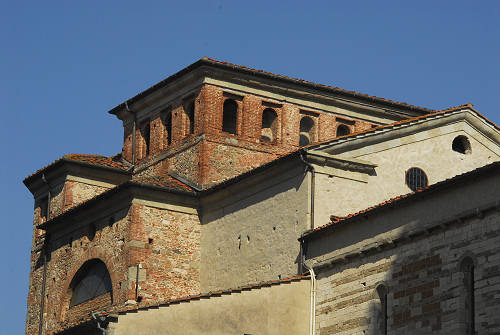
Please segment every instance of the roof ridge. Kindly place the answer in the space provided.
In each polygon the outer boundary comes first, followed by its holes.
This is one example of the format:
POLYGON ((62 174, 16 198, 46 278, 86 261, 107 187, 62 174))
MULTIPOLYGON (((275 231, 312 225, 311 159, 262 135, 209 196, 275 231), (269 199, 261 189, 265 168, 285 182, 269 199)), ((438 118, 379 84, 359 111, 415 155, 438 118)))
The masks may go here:
POLYGON ((487 122, 492 125, 500 131, 500 127, 473 108, 473 104, 469 103, 459 105, 440 110, 435 110, 430 113, 403 120, 393 122, 388 124, 382 125, 341 136, 335 137, 330 139, 319 142, 313 143, 303 147, 305 149, 313 148, 330 143, 331 142, 339 140, 344 139, 375 132, 384 129, 390 128, 396 126, 405 125, 417 121, 424 120, 431 117, 443 114, 460 110, 465 108, 469 108, 477 114, 487 122))

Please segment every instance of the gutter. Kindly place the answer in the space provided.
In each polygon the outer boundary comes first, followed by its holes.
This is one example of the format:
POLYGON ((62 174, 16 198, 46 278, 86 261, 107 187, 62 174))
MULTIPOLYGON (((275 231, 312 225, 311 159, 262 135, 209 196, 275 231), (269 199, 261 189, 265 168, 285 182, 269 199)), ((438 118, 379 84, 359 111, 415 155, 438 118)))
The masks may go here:
POLYGON ((312 164, 311 164, 304 159, 304 154, 302 150, 301 150, 299 154, 299 157, 302 162, 306 165, 306 172, 309 171, 311 172, 311 194, 310 205, 311 209, 310 214, 310 229, 314 229, 314 215, 315 207, 314 209, 315 203, 315 170, 312 164))

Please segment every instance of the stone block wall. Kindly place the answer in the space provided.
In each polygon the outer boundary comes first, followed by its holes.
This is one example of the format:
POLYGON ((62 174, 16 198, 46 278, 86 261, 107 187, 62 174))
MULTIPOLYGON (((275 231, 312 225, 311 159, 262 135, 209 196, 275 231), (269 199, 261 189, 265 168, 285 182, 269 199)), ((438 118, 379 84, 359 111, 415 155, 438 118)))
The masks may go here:
POLYGON ((337 264, 331 269, 321 270, 318 276, 318 292, 316 308, 317 334, 383 334, 383 322, 382 303, 377 291, 378 285, 384 285, 388 288, 387 301, 387 334, 466 334, 465 324, 467 309, 464 278, 460 265, 465 256, 474 260, 475 330, 477 334, 496 334, 500 332, 498 285, 500 281, 500 215, 495 210, 482 218, 474 218, 452 224, 446 229, 406 240, 386 250, 382 247, 377 253, 353 255, 347 263, 337 264))

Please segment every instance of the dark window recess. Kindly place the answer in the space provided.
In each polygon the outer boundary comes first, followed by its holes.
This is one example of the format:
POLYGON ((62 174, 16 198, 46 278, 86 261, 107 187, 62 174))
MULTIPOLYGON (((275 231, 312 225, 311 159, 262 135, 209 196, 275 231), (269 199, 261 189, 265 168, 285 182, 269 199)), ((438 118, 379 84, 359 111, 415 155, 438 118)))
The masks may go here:
POLYGON ((379 334, 387 335, 388 317, 388 304, 387 300, 388 290, 385 285, 379 285, 376 289, 380 304, 379 306, 377 322, 377 327, 379 331, 379 334))
POLYGON ((223 120, 222 131, 227 133, 236 134, 237 124, 238 105, 235 101, 231 99, 227 99, 224 103, 223 108, 223 120))
POLYGON ((300 146, 304 146, 309 144, 313 142, 313 138, 314 122, 312 118, 307 116, 303 116, 300 122, 300 129, 299 144, 300 146))
POLYGON ((276 139, 276 131, 277 125, 276 127, 277 116, 276 112, 271 108, 267 108, 263 111, 262 116, 262 117, 261 139, 265 141, 272 141, 276 139))
POLYGON ((141 135, 144 141, 145 147, 145 154, 146 156, 149 155, 150 143, 150 123, 148 120, 141 128, 141 135))
POLYGON ((471 152, 471 145, 467 137, 465 136, 461 135, 456 137, 455 137, 452 143, 452 150, 459 153, 464 154, 470 154, 471 152))
POLYGON ((166 135, 167 141, 167 146, 171 145, 172 141, 172 114, 170 111, 165 117, 164 122, 166 135))
POLYGON ((186 111, 189 121, 189 134, 194 134, 195 124, 195 108, 194 101, 191 101, 187 106, 186 111))
POLYGON ((425 173, 422 169, 415 167, 409 169, 406 173, 406 185, 414 192, 421 188, 425 187, 428 185, 428 181, 427 177, 425 173))
POLYGON ((464 317, 466 334, 471 335, 475 334, 475 307, 474 266, 474 262, 470 257, 466 257, 461 263, 460 269, 463 275, 464 301, 464 317))
POLYGON ((74 306, 99 296, 108 292, 112 293, 112 285, 109 273, 104 263, 98 260, 91 260, 84 264, 76 274, 71 286, 72 288, 72 294, 70 306, 74 306))
POLYGON ((350 128, 348 126, 344 125, 339 125, 337 128, 336 133, 336 137, 343 136, 350 134, 350 128))
POLYGON ((43 197, 45 198, 41 199, 39 207, 40 207, 40 218, 42 222, 45 222, 47 220, 48 208, 48 197, 43 197))
POLYGON ((95 237, 96 233, 96 228, 95 224, 91 224, 89 228, 88 237, 91 242, 95 237))

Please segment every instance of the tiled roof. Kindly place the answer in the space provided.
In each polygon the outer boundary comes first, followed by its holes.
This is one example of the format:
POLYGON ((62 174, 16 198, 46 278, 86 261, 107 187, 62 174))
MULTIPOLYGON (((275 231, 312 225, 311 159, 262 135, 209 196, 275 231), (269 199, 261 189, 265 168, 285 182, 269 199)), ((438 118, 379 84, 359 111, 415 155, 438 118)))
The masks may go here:
POLYGON ((279 285, 285 283, 295 282, 306 279, 310 279, 310 275, 297 275, 279 280, 267 281, 248 285, 236 288, 232 288, 225 290, 215 291, 200 295, 194 295, 168 300, 141 303, 134 305, 128 305, 113 306, 101 311, 96 311, 85 316, 78 320, 66 325, 65 327, 60 328, 51 334, 61 333, 75 327, 80 326, 93 320, 92 313, 97 317, 104 317, 116 315, 118 313, 123 314, 140 310, 146 310, 150 308, 156 308, 162 306, 166 306, 183 302, 187 302, 226 294, 238 293, 245 290, 257 289, 263 287, 279 285))
POLYGON ((405 201, 412 200, 420 196, 424 196, 442 188, 453 184, 464 179, 477 177, 478 174, 485 173, 500 168, 500 161, 498 161, 481 167, 465 173, 444 180, 420 189, 415 192, 412 192, 394 197, 378 204, 359 211, 348 215, 344 217, 342 217, 331 215, 329 223, 323 225, 307 231, 303 233, 301 238, 305 238, 317 232, 343 225, 356 219, 373 213, 379 210, 385 209, 401 203, 405 201))
POLYGON ((160 176, 144 177, 134 178, 133 181, 141 184, 152 185, 170 190, 174 190, 184 192, 192 193, 196 193, 195 190, 188 185, 176 179, 169 175, 165 176, 160 176))
POLYGON ((320 84, 304 80, 289 77, 265 71, 221 61, 206 57, 203 58, 145 90, 136 95, 125 102, 120 104, 108 112, 114 115, 119 109, 125 108, 125 103, 130 104, 167 85, 187 73, 203 65, 208 65, 230 70, 242 72, 256 76, 278 80, 305 86, 316 89, 330 92, 350 97, 362 99, 381 104, 394 106, 423 113, 431 112, 431 109, 420 107, 402 102, 395 101, 365 94, 354 91, 347 90, 332 86, 320 84))
POLYGON ((151 302, 140 303, 136 305, 128 306, 118 306, 110 310, 109 312, 120 313, 125 313, 131 311, 142 310, 154 307, 165 306, 182 302, 186 302, 196 300, 203 298, 208 298, 225 294, 238 293, 242 291, 263 288, 261 287, 273 286, 302 280, 306 279, 310 279, 310 275, 297 275, 278 280, 265 281, 235 288, 231 288, 223 290, 212 291, 205 294, 188 296, 178 298, 174 299, 151 302))
POLYGON ((347 135, 336 137, 332 139, 314 143, 304 147, 306 149, 319 147, 326 144, 334 143, 341 140, 349 138, 353 138, 359 136, 363 136, 372 133, 380 132, 381 130, 385 130, 411 124, 412 123, 423 120, 436 117, 461 110, 466 108, 470 109, 487 122, 498 130, 500 130, 500 127, 496 125, 496 124, 489 120, 476 110, 474 109, 472 104, 469 103, 454 107, 451 107, 443 110, 435 111, 431 113, 407 119, 376 127, 365 130, 360 131, 351 133, 347 135))
POLYGON ((127 171, 128 166, 124 164, 121 160, 121 154, 119 154, 109 157, 98 155, 76 154, 67 154, 46 166, 38 170, 25 178, 24 181, 25 183, 30 179, 46 170, 64 162, 72 162, 80 164, 90 165, 98 167, 102 167, 115 169, 120 170, 127 171))

